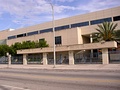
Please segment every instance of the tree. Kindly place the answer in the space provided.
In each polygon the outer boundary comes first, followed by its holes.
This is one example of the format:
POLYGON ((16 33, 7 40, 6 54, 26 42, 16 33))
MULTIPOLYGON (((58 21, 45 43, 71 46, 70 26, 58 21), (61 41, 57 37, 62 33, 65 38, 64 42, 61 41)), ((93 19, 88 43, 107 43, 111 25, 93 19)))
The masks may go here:
POLYGON ((43 39, 44 40, 40 40, 39 43, 39 47, 48 47, 49 46, 45 40, 43 39))
POLYGON ((99 27, 95 29, 99 32, 95 33, 93 33, 93 40, 94 42, 107 41, 118 41, 116 42, 120 41, 120 30, 115 30, 117 26, 118 25, 113 23, 107 22, 105 22, 103 23, 97 26, 99 27))
POLYGON ((34 42, 36 41, 25 41, 21 42, 23 43, 17 42, 10 46, 6 45, 0 45, 0 56, 5 56, 8 51, 11 55, 16 55, 17 54, 17 50, 23 49, 27 49, 38 48, 48 47, 49 46, 45 40, 41 40, 38 42, 39 41, 34 42))
POLYGON ((6 53, 10 51, 8 50, 10 50, 8 45, 0 45, 0 56, 6 56, 6 53))

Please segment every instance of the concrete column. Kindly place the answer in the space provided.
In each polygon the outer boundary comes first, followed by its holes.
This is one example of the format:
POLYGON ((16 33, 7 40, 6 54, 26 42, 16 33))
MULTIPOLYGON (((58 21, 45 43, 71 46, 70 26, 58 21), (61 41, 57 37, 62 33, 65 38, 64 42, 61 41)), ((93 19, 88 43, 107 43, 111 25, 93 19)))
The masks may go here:
POLYGON ((11 55, 8 55, 8 65, 11 65, 11 55))
POLYGON ((43 53, 43 65, 47 65, 48 64, 47 61, 47 53, 43 53))
POLYGON ((23 54, 23 65, 27 65, 27 54, 23 54))
POLYGON ((73 51, 69 51, 69 65, 74 65, 74 52, 73 51))
POLYGON ((92 33, 91 35, 90 33, 90 43, 93 43, 92 33))
POLYGON ((109 64, 109 58, 108 53, 108 49, 102 49, 102 63, 105 64, 109 64))

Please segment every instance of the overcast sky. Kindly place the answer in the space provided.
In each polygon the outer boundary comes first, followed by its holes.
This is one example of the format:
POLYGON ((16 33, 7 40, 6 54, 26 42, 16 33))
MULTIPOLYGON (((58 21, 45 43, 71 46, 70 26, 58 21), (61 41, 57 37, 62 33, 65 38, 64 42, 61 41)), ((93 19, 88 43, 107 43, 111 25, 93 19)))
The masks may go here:
MULTIPOLYGON (((50 21, 52 20, 51 9, 51 7, 49 3, 50 0, 0 0, 0 31, 3 30, 10 28, 11 28, 15 29, 24 27, 33 25, 38 24, 45 22, 50 21)), ((51 0, 54 5, 55 15, 55 19, 58 19, 72 16, 80 14, 82 14, 99 10, 101 10, 114 7, 120 6, 120 0, 51 0)))

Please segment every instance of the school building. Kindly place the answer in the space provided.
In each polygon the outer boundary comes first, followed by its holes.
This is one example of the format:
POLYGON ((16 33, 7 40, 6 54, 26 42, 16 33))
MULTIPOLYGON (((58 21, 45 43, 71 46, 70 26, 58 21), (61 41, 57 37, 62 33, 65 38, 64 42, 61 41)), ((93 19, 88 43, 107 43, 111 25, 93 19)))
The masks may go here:
MULTIPOLYGON (((97 55, 97 56, 98 57, 93 59, 96 60, 101 60, 101 63, 105 64, 109 64, 109 61, 108 48, 117 48, 117 44, 115 41, 103 42, 93 43, 92 37, 92 33, 96 32, 97 25, 102 23, 106 21, 116 23, 118 24, 117 29, 120 29, 120 6, 118 7, 112 8, 104 10, 93 12, 85 14, 78 15, 70 17, 57 20, 55 20, 55 32, 56 56, 56 63, 66 63, 70 65, 74 65, 77 62, 85 62, 86 59, 93 60, 92 57, 97 57, 94 55, 93 54, 91 59, 91 53, 93 53, 100 49, 102 54, 97 55), (90 54, 85 54, 88 53, 90 54)), ((43 48, 28 49, 18 50, 17 53, 18 54, 22 55, 23 64, 26 65, 31 62, 38 62, 43 64, 44 65, 51 64, 54 62, 53 59, 53 40, 54 42, 53 33, 53 28, 52 21, 48 22, 36 25, 18 29, 15 30, 11 29, 0 31, 0 44, 4 44, 11 45, 17 42, 30 41, 38 41, 43 39, 46 40, 49 45, 49 47, 43 48), (35 60, 31 61, 33 56, 35 57, 34 59, 35 60)))

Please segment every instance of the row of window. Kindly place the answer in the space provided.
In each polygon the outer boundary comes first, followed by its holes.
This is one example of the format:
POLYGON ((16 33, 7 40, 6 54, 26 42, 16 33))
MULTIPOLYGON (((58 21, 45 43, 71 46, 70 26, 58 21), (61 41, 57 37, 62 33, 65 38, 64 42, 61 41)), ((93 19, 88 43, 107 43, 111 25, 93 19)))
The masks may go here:
POLYGON ((48 29, 40 30, 40 33, 52 32, 54 30, 51 28, 48 29))
MULTIPOLYGON (((43 33, 52 32, 53 30, 53 28, 47 28, 49 29, 45 29, 43 30, 30 32, 26 34, 27 33, 16 35, 18 36, 14 35, 16 36, 9 36, 8 39, 12 39, 22 37, 29 36, 37 34, 41 33, 39 34, 43 33)), ((72 24, 70 25, 72 26, 68 25, 67 25, 55 27, 55 31, 57 31, 65 29, 78 27, 87 26, 89 25, 89 21, 85 21, 87 22, 83 22, 72 24)), ((108 18, 106 18, 94 20, 90 21, 90 25, 99 24, 105 22, 111 22, 112 20, 112 18, 110 17, 108 18)), ((113 16, 113 21, 119 21, 120 20, 120 16, 115 16, 114 18, 113 16)))
POLYGON ((58 30, 66 29, 70 28, 69 25, 67 25, 63 26, 55 27, 55 31, 60 31, 58 30))
POLYGON ((71 28, 80 27, 84 26, 88 26, 89 25, 89 21, 85 22, 78 23, 72 24, 71 23, 71 28))
POLYGON ((112 18, 110 17, 108 18, 106 18, 95 20, 90 21, 90 23, 91 25, 98 24, 105 22, 111 22, 112 20, 112 18))

